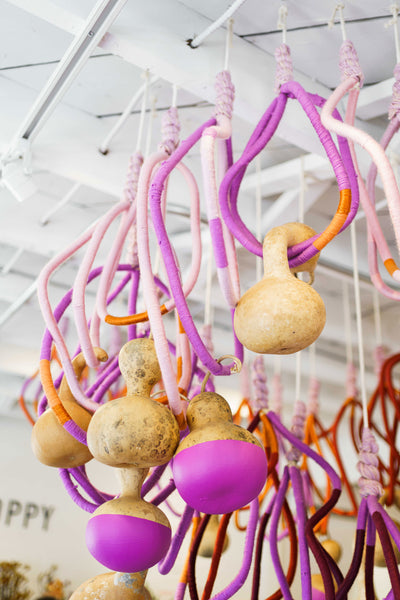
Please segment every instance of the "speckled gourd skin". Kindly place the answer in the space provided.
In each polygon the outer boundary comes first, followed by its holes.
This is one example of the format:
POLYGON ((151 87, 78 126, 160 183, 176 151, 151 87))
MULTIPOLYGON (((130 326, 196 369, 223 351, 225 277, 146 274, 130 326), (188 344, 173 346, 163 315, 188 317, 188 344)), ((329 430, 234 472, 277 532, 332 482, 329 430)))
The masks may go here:
POLYGON ((116 467, 133 466, 143 468, 165 464, 171 459, 179 442, 179 428, 175 418, 169 409, 149 397, 152 387, 162 378, 155 351, 153 339, 136 339, 129 342, 122 348, 119 357, 120 368, 127 385, 127 396, 111 401, 99 408, 93 416, 88 431, 88 447, 97 460, 105 464, 116 467))
POLYGON ((313 229, 301 223, 289 223, 272 229, 266 236, 263 243, 264 273, 263 279, 247 291, 239 301, 235 309, 234 322, 235 333, 244 346, 250 350, 262 354, 288 354, 296 352, 309 346, 318 338, 324 327, 326 318, 325 306, 319 294, 307 283, 296 278, 293 273, 303 271, 309 272, 311 279, 318 259, 318 254, 306 263, 290 270, 287 258, 287 248, 312 237, 316 233, 313 229))
POLYGON ((263 448, 262 444, 257 440, 253 434, 240 426, 233 423, 232 413, 229 404, 223 397, 216 393, 210 392, 202 392, 193 398, 190 402, 188 406, 186 417, 190 432, 181 442, 176 452, 176 455, 188 448, 204 442, 216 440, 236 440, 248 442, 263 448))
POLYGON ((110 572, 91 578, 80 585, 70 598, 70 600, 151 600, 151 595, 144 585, 144 583, 147 571, 141 571, 137 573, 130 573, 110 572))
POLYGON ((104 514, 117 514, 131 516, 148 520, 170 527, 169 521, 164 513, 156 506, 141 499, 140 492, 144 481, 148 473, 148 469, 142 469, 135 467, 130 467, 126 468, 117 468, 117 476, 120 482, 121 492, 119 497, 102 504, 94 511, 93 516, 104 514))
MULTIPOLYGON (((89 462, 93 457, 88 447, 77 440, 62 426, 51 408, 49 408, 38 418, 32 430, 31 441, 32 450, 39 461, 46 465, 61 468, 73 468, 89 462)), ((59 397, 64 407, 76 424, 86 432, 92 417, 91 413, 78 404, 71 392, 64 375, 59 390, 59 397)), ((78 354, 72 361, 75 374, 79 381, 86 364, 83 354, 78 354)), ((106 352, 100 348, 94 348, 98 360, 104 361, 108 358, 106 352)))

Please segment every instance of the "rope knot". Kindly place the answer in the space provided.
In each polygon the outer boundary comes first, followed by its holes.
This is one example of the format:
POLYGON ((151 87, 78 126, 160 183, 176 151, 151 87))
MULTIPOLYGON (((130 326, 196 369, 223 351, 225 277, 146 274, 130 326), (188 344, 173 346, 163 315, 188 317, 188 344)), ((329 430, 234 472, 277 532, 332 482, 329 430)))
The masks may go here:
POLYGON ((274 93, 279 94, 281 86, 289 81, 293 80, 293 68, 291 55, 289 46, 283 43, 275 49, 274 55, 277 63, 276 69, 275 80, 274 93))
POLYGON ((265 369, 264 360, 262 356, 257 356, 254 360, 252 364, 252 380, 255 391, 254 400, 252 403, 254 406, 253 408, 257 411, 263 409, 268 409, 268 391, 266 383, 267 379, 265 369))
POLYGON ((215 112, 215 116, 224 115, 230 119, 232 118, 233 110, 233 105, 235 94, 235 88, 232 82, 229 71, 225 70, 220 72, 216 75, 215 86, 216 93, 215 112))
POLYGON ((397 63, 394 69, 394 75, 395 81, 393 85, 392 92, 392 97, 391 102, 389 107, 388 116, 390 120, 397 116, 400 111, 400 63, 397 63))
POLYGON ((131 203, 133 202, 136 196, 140 171, 144 160, 142 155, 140 152, 136 152, 130 156, 127 174, 125 187, 123 192, 125 200, 131 203))
POLYGON ((361 86, 362 86, 364 78, 359 62, 358 56, 354 46, 352 42, 347 40, 342 43, 340 48, 339 55, 339 66, 341 73, 341 77, 342 81, 343 81, 351 77, 357 77, 361 86))
MULTIPOLYGON (((304 401, 297 400, 294 405, 294 410, 292 420, 292 424, 291 431, 301 442, 304 438, 305 424, 307 411, 304 401)), ((291 449, 287 453, 287 457, 288 461, 297 462, 300 458, 302 454, 301 450, 292 445, 291 449)))
POLYGON ((177 147, 179 143, 180 125, 177 108, 175 107, 170 107, 164 115, 162 119, 161 132, 162 136, 162 140, 159 145, 159 150, 167 152, 170 156, 177 147))
POLYGON ((360 493, 363 497, 374 495, 377 497, 381 497, 383 493, 383 488, 379 480, 378 455, 379 447, 373 434, 369 428, 363 428, 361 445, 359 453, 359 460, 357 464, 357 468, 361 476, 358 481, 360 493))

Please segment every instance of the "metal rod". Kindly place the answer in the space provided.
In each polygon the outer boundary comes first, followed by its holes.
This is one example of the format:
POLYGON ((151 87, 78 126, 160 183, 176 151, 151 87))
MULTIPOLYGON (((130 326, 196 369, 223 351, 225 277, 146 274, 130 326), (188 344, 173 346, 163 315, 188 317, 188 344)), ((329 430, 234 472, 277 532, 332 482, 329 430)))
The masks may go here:
POLYGON ((50 217, 66 204, 67 204, 82 185, 79 183, 75 183, 59 202, 58 202, 48 211, 40 218, 40 224, 43 226, 48 224, 50 217))

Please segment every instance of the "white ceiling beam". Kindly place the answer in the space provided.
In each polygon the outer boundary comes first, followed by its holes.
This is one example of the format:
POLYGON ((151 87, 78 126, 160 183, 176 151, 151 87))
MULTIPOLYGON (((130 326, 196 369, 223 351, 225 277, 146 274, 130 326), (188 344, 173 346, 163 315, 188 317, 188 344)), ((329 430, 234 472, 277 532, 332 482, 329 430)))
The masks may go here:
POLYGON ((305 178, 311 176, 314 180, 323 181, 335 179, 332 167, 327 158, 314 154, 307 154, 300 158, 293 159, 289 161, 263 169, 260 173, 252 173, 244 178, 240 188, 241 192, 255 192, 257 186, 261 186, 261 192, 263 197, 267 197, 271 195, 284 193, 286 190, 298 187, 303 165, 305 178))
POLYGON ((392 96, 392 90, 395 79, 393 77, 378 83, 361 89, 357 106, 357 116, 361 119, 366 120, 383 115, 387 115, 392 96))

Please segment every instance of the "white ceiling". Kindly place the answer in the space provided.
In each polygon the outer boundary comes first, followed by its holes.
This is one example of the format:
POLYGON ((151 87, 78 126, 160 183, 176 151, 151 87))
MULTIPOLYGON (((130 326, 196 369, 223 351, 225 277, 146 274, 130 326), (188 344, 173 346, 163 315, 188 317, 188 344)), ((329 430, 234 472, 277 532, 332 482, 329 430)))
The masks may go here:
MULTIPOLYGON (((0 315, 0 389, 4 411, 11 411, 23 382, 36 369, 44 326, 34 291, 34 283, 43 265, 114 204, 122 193, 129 156, 136 148, 140 106, 135 106, 127 122, 112 141, 106 157, 97 150, 141 84, 145 68, 161 79, 150 90, 150 100, 156 111, 145 123, 153 122, 150 151, 156 150, 160 128, 160 116, 172 100, 172 84, 178 84, 178 103, 183 139, 212 114, 214 76, 224 65, 225 28, 215 31, 198 49, 190 49, 184 41, 199 33, 230 5, 226 0, 155 0, 145 3, 140 0, 129 0, 106 35, 31 144, 32 177, 37 191, 20 204, 6 188, 0 188, 0 270, 0 315), (40 220, 78 184, 71 198, 43 225, 40 220), (17 310, 3 320, 25 293, 30 298, 17 310)), ((38 0, 2 0, 0 30, 0 151, 5 154, 42 87, 48 81, 95 2, 87 0, 42 1, 38 0)), ((235 14, 233 45, 230 54, 230 68, 236 88, 235 114, 233 122, 234 157, 238 157, 258 120, 274 96, 273 85, 275 70, 273 51, 282 39, 276 23, 280 1, 247 0, 235 14)), ((300 188, 300 155, 315 153, 306 159, 306 193, 318 198, 306 214, 306 222, 318 230, 325 227, 335 210, 338 200, 332 175, 318 157, 323 153, 300 111, 291 105, 276 135, 260 157, 265 180, 262 186, 264 234, 270 226, 296 218, 292 209, 269 222, 268 211, 283 193, 300 188)), ((378 138, 385 128, 395 60, 393 30, 384 26, 390 18, 389 1, 361 0, 345 3, 346 35, 354 42, 365 75, 358 124, 378 138)), ((287 41, 291 48, 296 77, 308 90, 327 95, 338 82, 338 52, 341 41, 340 25, 327 29, 336 2, 305 0, 301 3, 288 1, 287 41)), ((339 404, 344 387, 345 343, 341 280, 327 271, 319 270, 315 285, 327 305, 328 323, 317 345, 318 371, 330 394, 335 393, 339 404)), ((232 352, 231 340, 226 335, 230 320, 216 281, 213 292, 216 354, 232 352)), ((374 328, 372 289, 365 283, 362 295, 369 388, 373 387, 372 351, 376 341, 374 328)), ((321 261, 341 271, 351 271, 350 236, 345 232, 323 252, 321 261)), ((385 298, 380 298, 384 341, 391 352, 397 351, 399 332, 398 305, 385 298)), ((189 260, 191 245, 187 218, 171 215, 167 225, 182 264, 189 260)), ((248 226, 255 229, 255 189, 254 166, 250 167, 240 195, 240 210, 248 226)), ((59 299, 73 282, 79 262, 79 255, 52 278, 51 298, 59 299)), ((255 282, 255 258, 239 248, 241 286, 244 291, 255 282)), ((364 280, 368 280, 365 223, 361 217, 357 222, 359 267, 364 280)), ((191 310, 200 325, 203 316, 205 265, 190 301, 191 310)), ((172 204, 188 212, 187 199, 178 182, 172 182, 172 204)), ((199 149, 194 149, 186 161, 200 180, 199 149)), ((395 252, 391 226, 385 208, 379 213, 389 242, 395 252)), ((284 372, 294 373, 294 357, 286 357, 281 364, 284 372)), ((367 155, 359 154, 364 173, 370 164, 367 155)), ((104 262, 108 246, 104 243, 97 262, 104 262)), ((398 140, 393 141, 392 152, 398 152, 398 140)), ((356 350, 355 327, 352 341, 356 350)), ((266 359, 272 370, 272 358, 266 359)))

